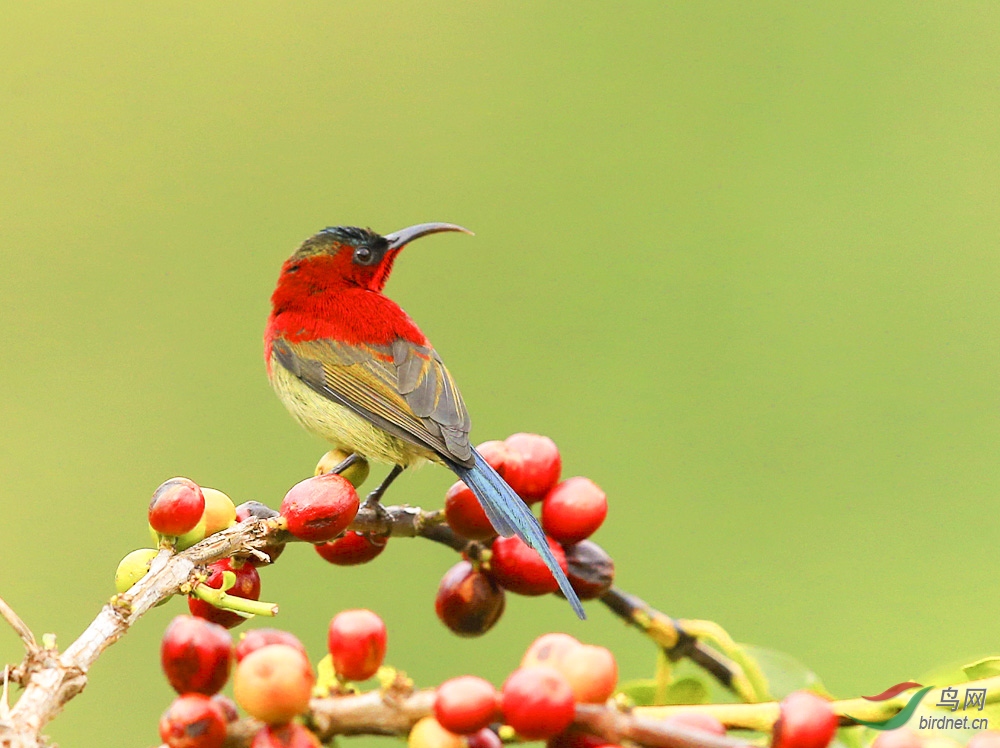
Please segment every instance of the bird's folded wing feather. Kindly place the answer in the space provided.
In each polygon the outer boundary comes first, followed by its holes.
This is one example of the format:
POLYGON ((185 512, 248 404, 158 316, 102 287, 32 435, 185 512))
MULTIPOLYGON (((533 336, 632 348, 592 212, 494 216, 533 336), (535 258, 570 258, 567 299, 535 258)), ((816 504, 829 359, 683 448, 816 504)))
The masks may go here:
POLYGON ((432 450, 447 460, 467 467, 473 465, 473 454, 469 439, 470 419, 455 383, 437 353, 431 348, 400 339, 389 345, 351 345, 328 339, 294 342, 278 339, 272 346, 278 362, 316 392, 356 412, 397 437, 432 450))

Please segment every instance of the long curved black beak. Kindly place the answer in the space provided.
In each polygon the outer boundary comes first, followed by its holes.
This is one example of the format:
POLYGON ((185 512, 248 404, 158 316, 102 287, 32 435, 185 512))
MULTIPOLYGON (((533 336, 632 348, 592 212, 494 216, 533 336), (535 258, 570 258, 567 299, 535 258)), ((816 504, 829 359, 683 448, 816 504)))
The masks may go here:
POLYGON ((462 232, 471 235, 475 235, 470 230, 454 224, 436 222, 414 225, 389 234, 384 237, 389 243, 389 249, 399 249, 410 242, 427 235, 443 232, 462 232))

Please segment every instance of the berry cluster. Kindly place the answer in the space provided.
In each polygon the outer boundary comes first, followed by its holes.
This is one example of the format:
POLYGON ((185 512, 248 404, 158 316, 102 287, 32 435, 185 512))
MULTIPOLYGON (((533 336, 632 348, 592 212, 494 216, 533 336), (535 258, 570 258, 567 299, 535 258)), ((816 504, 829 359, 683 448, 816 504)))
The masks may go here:
MULTIPOLYGON (((603 704, 614 694, 617 683, 617 666, 613 654, 605 648, 583 644, 567 634, 551 633, 539 638, 528 648, 518 668, 507 679, 498 693, 489 682, 473 676, 464 676, 447 681, 437 688, 433 716, 424 718, 414 726, 409 737, 410 748, 499 748, 501 743, 497 730, 505 724, 525 740, 546 740, 549 748, 615 748, 602 739, 573 728, 576 704, 603 704)), ((837 719, 827 701, 809 692, 799 690, 781 702, 781 716, 775 727, 771 748, 825 748, 832 741, 837 725, 837 719)), ((727 728, 717 719, 706 712, 692 711, 678 713, 665 721, 670 724, 724 736, 727 728)))
MULTIPOLYGON (((183 550, 237 522, 252 518, 276 520, 296 539, 311 543, 322 558, 335 565, 347 566, 369 562, 383 552, 389 538, 347 530, 360 508, 357 488, 370 474, 366 460, 356 460, 339 474, 331 472, 349 455, 333 449, 319 461, 314 476, 296 484, 285 494, 278 512, 254 500, 236 506, 223 492, 199 486, 187 478, 171 478, 156 489, 149 506, 149 524, 156 546, 183 550)), ((560 481, 562 464, 560 452, 551 438, 521 432, 501 441, 489 441, 477 447, 483 456, 529 506, 539 504, 541 523, 552 551, 581 600, 598 598, 611 587, 615 567, 608 553, 587 538, 601 526, 608 512, 605 493, 587 477, 574 477, 560 481)), ((498 537, 476 497, 464 483, 456 482, 446 493, 444 514, 452 533, 469 541, 462 559, 443 576, 435 602, 437 616, 454 632, 465 637, 483 634, 497 622, 505 607, 505 590, 524 595, 542 595, 558 591, 557 582, 538 554, 519 539, 498 537)), ((204 581, 189 598, 190 613, 231 629, 261 609, 239 601, 259 601, 261 592, 260 567, 274 562, 284 550, 284 543, 275 543, 250 556, 223 559, 207 565, 204 581)), ((116 573, 116 589, 122 594, 146 574, 158 550, 144 547, 125 556, 116 573)))
MULTIPOLYGON (((329 654, 318 664, 318 678, 299 639, 275 628, 248 631, 234 647, 227 629, 270 607, 259 602, 261 588, 258 567, 275 562, 285 548, 278 541, 262 550, 210 563, 188 597, 191 616, 177 616, 165 631, 161 652, 162 668, 178 696, 160 719, 160 735, 169 748, 221 748, 240 709, 263 724, 252 740, 254 748, 314 748, 321 743, 297 718, 308 713, 312 695, 337 697, 377 674, 385 683, 389 672, 379 673, 386 651, 386 628, 380 617, 368 610, 345 610, 331 620, 328 635, 329 654), (229 678, 234 662, 233 701, 219 693, 229 678)), ((410 748, 502 748, 503 739, 546 740, 548 748, 617 748, 576 725, 579 705, 603 705, 616 694, 618 672, 614 655, 606 648, 584 644, 566 634, 552 633, 536 639, 499 691, 488 681, 469 675, 447 681, 435 691, 433 714, 416 721, 409 733, 410 748)), ((349 455, 333 450, 320 459, 314 476, 291 487, 277 512, 254 500, 237 506, 222 492, 173 477, 157 488, 149 504, 148 519, 156 547, 134 550, 122 560, 116 573, 116 588, 123 594, 145 575, 160 549, 183 550, 237 522, 255 518, 310 544, 327 562, 344 566, 369 562, 383 552, 388 538, 348 530, 360 507, 357 489, 368 476, 367 462, 355 459, 339 474, 332 473, 349 455)), ((529 507, 535 505, 550 548, 581 600, 604 596, 613 584, 614 564, 608 553, 589 539, 607 517, 605 492, 585 476, 561 480, 561 455, 550 438, 520 432, 502 441, 485 442, 477 449, 529 507)), ((538 554, 517 538, 498 537, 476 497, 464 483, 456 482, 445 494, 445 534, 427 535, 459 549, 464 557, 443 576, 436 597, 436 613, 451 631, 464 636, 482 635, 494 625, 504 611, 506 591, 532 596, 558 592, 557 582, 538 554)), ((828 748, 839 722, 828 700, 800 690, 782 700, 770 741, 771 748, 828 748)), ((707 708, 674 712, 665 722, 687 731, 677 739, 696 742, 693 730, 723 737, 728 729, 707 708)), ((871 748, 925 748, 930 744, 911 732, 900 731, 882 734, 871 748)), ((982 733, 969 744, 975 748, 1000 748, 996 733, 982 733)))
MULTIPOLYGON (((385 547, 385 540, 345 531, 358 512, 359 500, 356 488, 368 475, 368 464, 361 459, 340 475, 327 472, 348 455, 331 450, 320 462, 314 477, 299 482, 286 493, 278 512, 254 500, 236 506, 226 494, 214 489, 201 487, 187 478, 172 478, 157 488, 150 502, 148 516, 151 534, 157 546, 183 550, 212 535, 250 517, 280 520, 289 533, 300 540, 316 544, 319 554, 333 563, 344 565, 360 563, 375 557, 385 547)), ((257 554, 245 557, 223 559, 207 565, 203 586, 219 592, 210 595, 203 589, 197 590, 188 600, 191 614, 229 628, 237 626, 258 609, 232 600, 258 601, 262 592, 258 567, 273 563, 284 551, 284 543, 266 546, 257 554)), ((129 553, 119 564, 115 578, 116 590, 122 594, 146 574, 157 552, 156 548, 143 548, 129 553)))
POLYGON ((148 517, 151 533, 157 543, 167 542, 177 549, 182 550, 193 545, 206 537, 229 527, 236 521, 236 507, 227 495, 215 489, 201 487, 187 478, 177 477, 164 482, 155 491, 149 504, 148 517))
POLYGON ((604 703, 614 693, 617 682, 617 664, 611 652, 605 648, 583 644, 567 634, 551 633, 538 638, 526 651, 518 668, 507 679, 499 692, 488 682, 475 676, 463 676, 446 681, 437 688, 433 714, 416 723, 408 736, 410 748, 499 748, 501 741, 496 730, 502 725, 507 725, 523 738, 530 740, 550 740, 554 746, 566 740, 565 732, 574 721, 576 703, 604 703))
MULTIPOLYGON (((234 647, 227 629, 198 617, 178 615, 166 629, 161 646, 161 665, 171 685, 179 695, 160 718, 160 738, 171 748, 221 748, 227 735, 227 724, 239 718, 238 706, 264 724, 253 740, 254 748, 308 748, 321 744, 311 732, 293 719, 307 712, 317 679, 304 646, 293 634, 275 629, 256 629, 245 633, 234 647), (233 692, 235 703, 219 692, 229 678, 234 659, 233 692)), ((340 612, 329 624, 329 664, 337 682, 367 680, 380 669, 386 648, 386 627, 378 615, 366 609, 340 612)))
MULTIPOLYGON (((614 574, 613 561, 602 548, 588 539, 602 524, 607 514, 607 496, 593 481, 584 477, 573 477, 560 482, 562 463, 558 448, 550 438, 536 434, 517 433, 502 441, 490 441, 477 446, 478 451, 529 506, 540 503, 540 520, 553 553, 581 600, 598 598, 610 588, 614 574)), ((436 601, 436 611, 440 619, 455 633, 464 636, 480 635, 493 627, 505 608, 505 591, 532 596, 558 592, 557 582, 538 554, 517 537, 498 537, 477 499, 465 483, 459 481, 450 487, 445 497, 445 515, 450 528, 460 536, 480 543, 490 552, 481 554, 478 547, 447 572, 440 583, 436 601)))
MULTIPOLYGON (((344 610, 331 620, 328 633, 328 655, 319 663, 320 686, 302 643, 292 634, 274 629, 257 629, 245 633, 234 647, 226 628, 194 616, 178 616, 168 626, 161 645, 161 665, 171 685, 179 695, 160 718, 160 737, 171 748, 222 748, 229 724, 239 719, 239 708, 264 724, 252 739, 254 748, 314 748, 320 744, 313 732, 294 720, 308 712, 311 696, 345 693, 344 683, 370 679, 380 671, 386 650, 386 628, 381 618, 370 610, 344 610), (229 678, 235 660, 232 701, 219 692, 229 678)), ((612 652, 602 647, 584 644, 565 633, 549 633, 534 641, 498 692, 490 682, 471 675, 450 679, 436 689, 432 714, 416 722, 409 734, 409 748, 501 748, 500 729, 504 726, 525 740, 546 740, 549 748, 617 748, 573 726, 577 704, 604 704, 615 694, 619 670, 612 652)), ((772 748, 826 748, 832 740, 838 722, 827 700, 801 690, 783 700, 771 743, 772 748)), ((727 733, 724 725, 706 712, 688 711, 671 716, 666 723, 719 735, 727 733)), ((915 746, 883 746, 879 748, 920 748, 915 746)))

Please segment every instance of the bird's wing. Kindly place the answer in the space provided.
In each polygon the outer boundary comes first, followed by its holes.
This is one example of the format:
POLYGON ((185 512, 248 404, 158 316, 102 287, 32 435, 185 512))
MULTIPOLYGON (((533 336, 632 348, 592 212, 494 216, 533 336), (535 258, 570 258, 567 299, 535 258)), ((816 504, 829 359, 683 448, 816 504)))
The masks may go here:
POLYGON ((425 447, 451 462, 468 467, 475 463, 469 439, 470 419, 460 394, 450 374, 436 352, 428 346, 418 345, 400 338, 389 345, 352 345, 329 339, 295 342, 275 339, 272 350, 278 362, 316 392, 352 410, 392 434, 408 442, 425 447))

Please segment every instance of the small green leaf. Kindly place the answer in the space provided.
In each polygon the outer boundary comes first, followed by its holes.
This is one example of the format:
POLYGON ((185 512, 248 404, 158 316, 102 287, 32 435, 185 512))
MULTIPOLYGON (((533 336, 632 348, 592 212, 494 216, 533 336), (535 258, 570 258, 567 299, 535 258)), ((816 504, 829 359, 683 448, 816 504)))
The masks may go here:
POLYGON ((676 681, 689 678, 697 680, 705 687, 707 694, 706 703, 737 703, 741 701, 732 691, 721 684, 704 670, 687 659, 683 659, 673 664, 673 674, 676 681))
POLYGON ((921 673, 915 680, 924 684, 933 684, 942 686, 946 684, 956 684, 971 678, 967 669, 989 661, 999 659, 994 655, 985 655, 971 662, 963 657, 963 661, 954 661, 921 673))
POLYGON ((627 682, 619 685, 618 692, 625 695, 637 706, 654 706, 656 689, 657 685, 655 679, 640 679, 627 682))
POLYGON ((981 659, 972 663, 962 666, 962 669, 969 680, 975 680, 1000 675, 1000 657, 993 656, 981 659))
POLYGON ((699 679, 691 677, 678 680, 669 686, 664 704, 689 704, 694 705, 708 703, 709 693, 707 686, 699 679))
POLYGON ((792 656, 782 652, 749 645, 741 645, 748 655, 755 659, 767 679, 772 696, 778 700, 797 690, 808 690, 824 696, 830 696, 817 675, 792 656))
POLYGON ((702 704, 710 702, 710 692, 708 686, 700 678, 691 676, 680 679, 669 685, 666 691, 665 698, 660 700, 656 699, 657 683, 656 679, 643 679, 626 682, 619 686, 618 692, 624 694, 637 706, 652 706, 680 704, 702 704))

